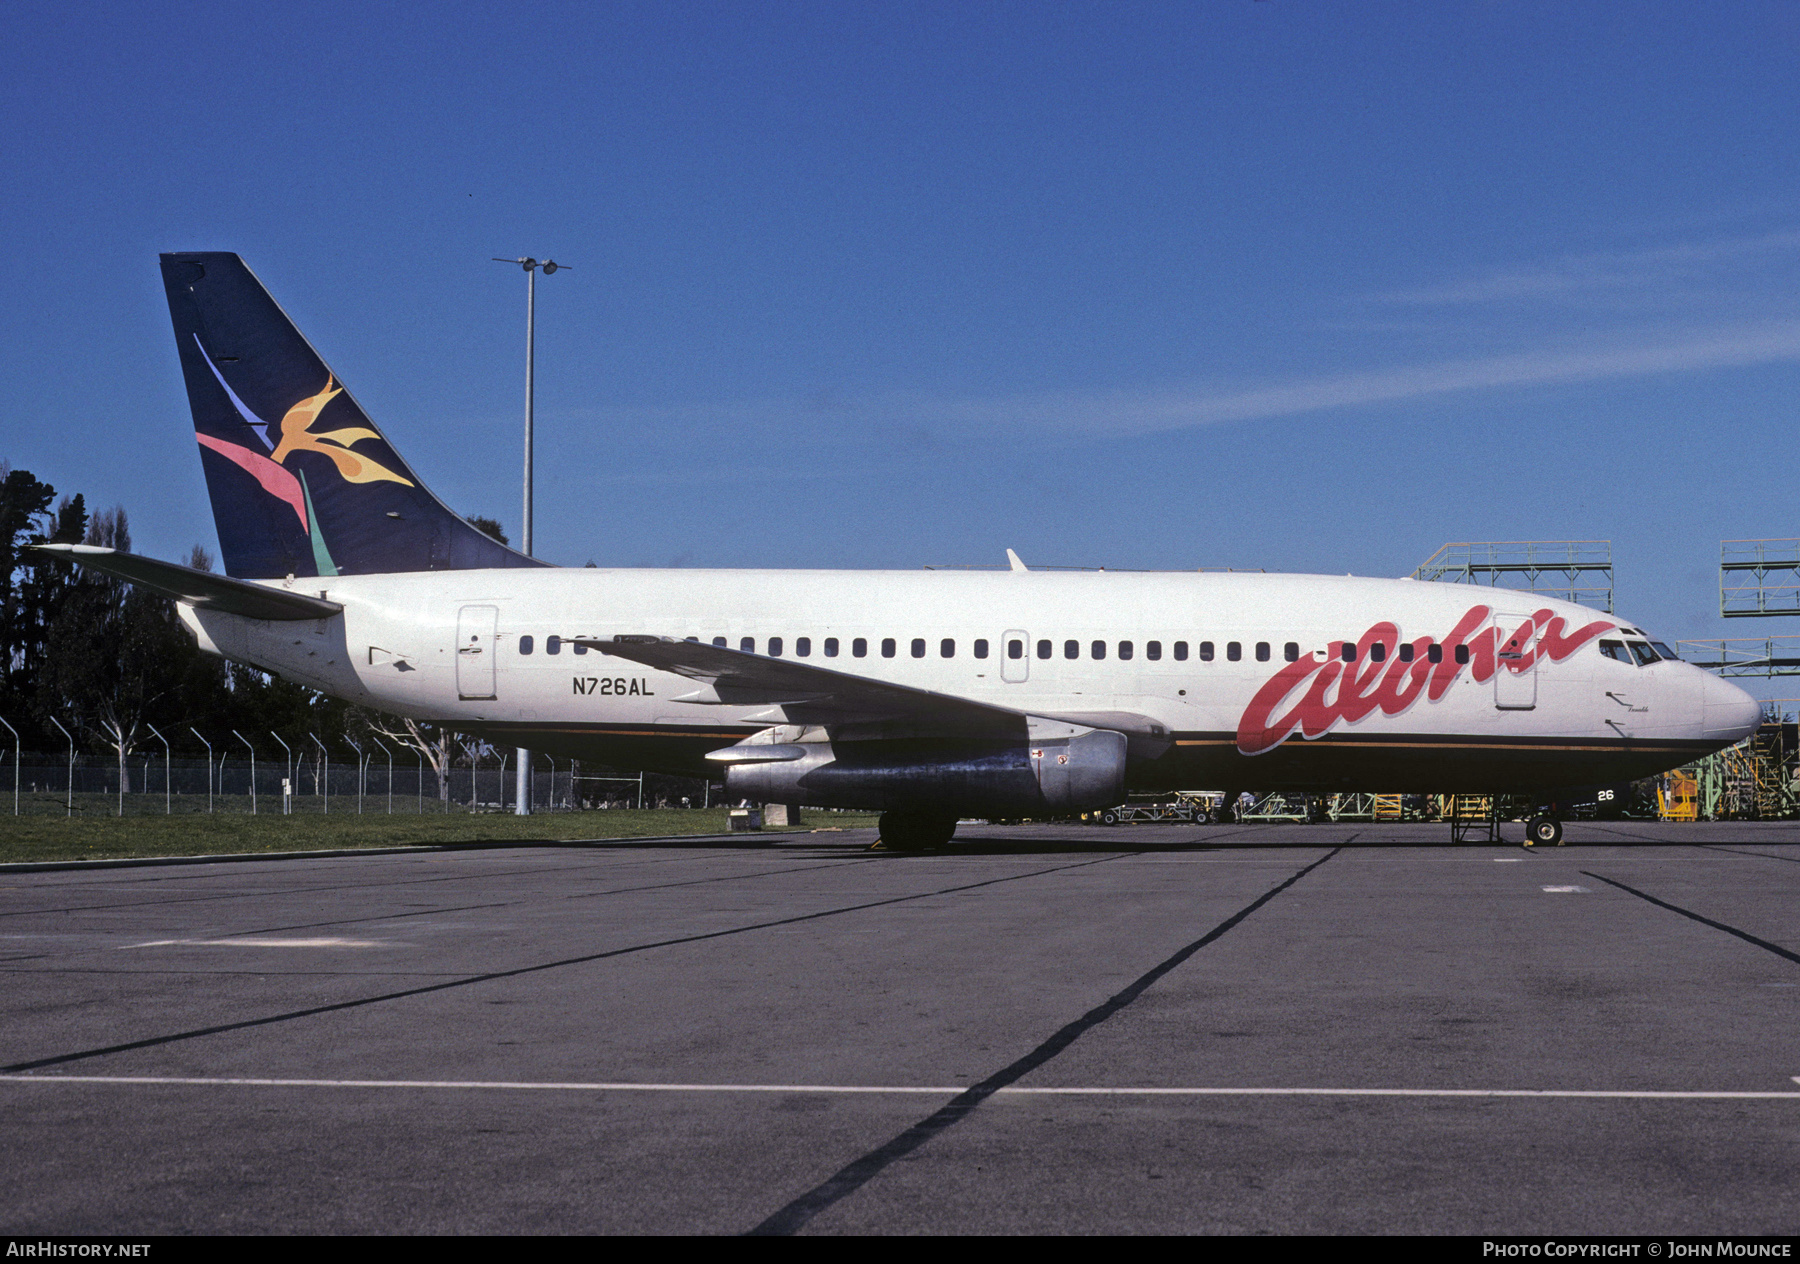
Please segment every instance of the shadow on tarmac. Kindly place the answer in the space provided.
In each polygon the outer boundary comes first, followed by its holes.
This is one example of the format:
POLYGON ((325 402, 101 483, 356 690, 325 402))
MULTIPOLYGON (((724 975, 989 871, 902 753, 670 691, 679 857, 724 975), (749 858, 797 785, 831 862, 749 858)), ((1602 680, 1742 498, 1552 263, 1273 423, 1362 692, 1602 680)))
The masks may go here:
POLYGON ((1145 825, 1106 828, 1089 826, 965 826, 947 846, 916 851, 890 851, 873 848, 878 836, 874 828, 600 839, 516 838, 461 841, 419 846, 0 864, 0 872, 341 858, 491 851, 547 850, 551 851, 738 850, 815 858, 1022 857, 1034 856, 1309 850, 1324 847, 1512 852, 1525 854, 1568 853, 1581 848, 1699 848, 1760 858, 1799 859, 1739 849, 1744 843, 1760 847, 1800 846, 1800 822, 1711 822, 1695 824, 1624 821, 1570 823, 1563 842, 1554 847, 1526 847, 1521 837, 1452 842, 1446 825, 1431 823, 1264 824, 1217 826, 1145 825))

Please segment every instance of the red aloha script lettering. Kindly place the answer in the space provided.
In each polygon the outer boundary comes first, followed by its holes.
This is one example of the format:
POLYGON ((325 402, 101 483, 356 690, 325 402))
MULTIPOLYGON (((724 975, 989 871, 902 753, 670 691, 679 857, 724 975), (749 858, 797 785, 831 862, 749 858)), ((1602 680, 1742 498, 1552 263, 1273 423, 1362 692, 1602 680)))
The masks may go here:
POLYGON ((1491 608, 1480 604, 1468 610, 1440 642, 1444 653, 1436 664, 1427 659, 1432 637, 1413 639, 1411 662, 1399 657, 1399 630, 1391 621, 1374 624, 1356 643, 1352 661, 1344 661, 1335 641, 1326 656, 1308 655, 1280 670, 1259 690, 1239 720, 1236 742, 1244 755, 1265 754, 1299 730, 1307 739, 1318 738, 1339 724, 1356 724, 1376 712, 1392 717, 1405 712, 1422 697, 1437 703, 1466 668, 1475 682, 1486 682, 1501 668, 1520 674, 1542 661, 1558 662, 1617 624, 1598 620, 1568 634, 1565 619, 1545 607, 1509 632, 1490 624, 1491 608), (1459 646, 1468 646, 1468 663, 1456 662, 1459 646), (1379 658, 1372 651, 1377 644, 1384 647, 1379 658))

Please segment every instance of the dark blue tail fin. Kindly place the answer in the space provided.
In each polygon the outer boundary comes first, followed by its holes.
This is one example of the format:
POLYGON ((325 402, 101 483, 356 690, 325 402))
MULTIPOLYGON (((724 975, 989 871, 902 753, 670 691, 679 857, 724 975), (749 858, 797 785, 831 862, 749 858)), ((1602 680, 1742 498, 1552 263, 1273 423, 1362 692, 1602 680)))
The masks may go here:
POLYGON ((484 535, 441 503, 402 460, 236 253, 199 252, 161 255, 161 266, 227 575, 242 578, 383 573, 540 565, 484 535))

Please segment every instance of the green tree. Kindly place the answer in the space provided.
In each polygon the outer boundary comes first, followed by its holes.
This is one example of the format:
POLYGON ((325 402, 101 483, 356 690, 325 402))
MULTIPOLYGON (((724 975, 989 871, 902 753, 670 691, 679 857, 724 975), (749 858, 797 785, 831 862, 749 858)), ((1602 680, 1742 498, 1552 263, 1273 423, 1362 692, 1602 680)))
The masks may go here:
POLYGON ((31 545, 47 542, 81 542, 87 531, 87 514, 82 496, 63 497, 53 514, 48 507, 55 490, 27 472, 7 469, 0 483, 0 494, 4 499, 0 525, 5 529, 6 597, 4 613, 4 659, 0 666, 5 688, 0 691, 0 706, 26 722, 20 733, 28 745, 42 745, 50 730, 37 703, 38 686, 46 663, 49 638, 74 581, 76 568, 62 559, 31 551, 31 545))
POLYGON ((498 520, 490 517, 480 516, 467 518, 468 522, 478 530, 503 545, 508 545, 509 541, 498 520))
MULTIPOLYGON (((83 571, 66 578, 45 635, 43 658, 35 677, 35 709, 46 728, 52 715, 74 731, 84 732, 118 759, 123 786, 126 754, 135 749, 160 702, 169 702, 184 673, 174 670, 189 649, 188 638, 176 624, 166 600, 95 572, 83 571)), ((92 515, 82 542, 129 551, 129 522, 123 506, 92 515)), ((173 704, 163 712, 180 714, 173 704)))
POLYGON ((49 529, 49 509, 56 490, 25 470, 12 470, 9 464, 0 461, 0 709, 18 717, 27 630, 31 622, 23 604, 23 590, 27 577, 24 549, 45 537, 49 529))

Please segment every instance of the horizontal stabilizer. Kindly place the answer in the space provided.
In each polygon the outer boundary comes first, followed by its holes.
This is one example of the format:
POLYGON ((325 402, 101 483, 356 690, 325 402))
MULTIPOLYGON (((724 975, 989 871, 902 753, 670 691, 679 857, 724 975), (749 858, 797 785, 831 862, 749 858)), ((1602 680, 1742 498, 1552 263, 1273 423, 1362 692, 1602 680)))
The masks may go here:
POLYGON ((99 546, 71 544, 45 544, 36 548, 193 606, 261 620, 291 620, 327 618, 342 611, 342 605, 327 600, 99 546))

